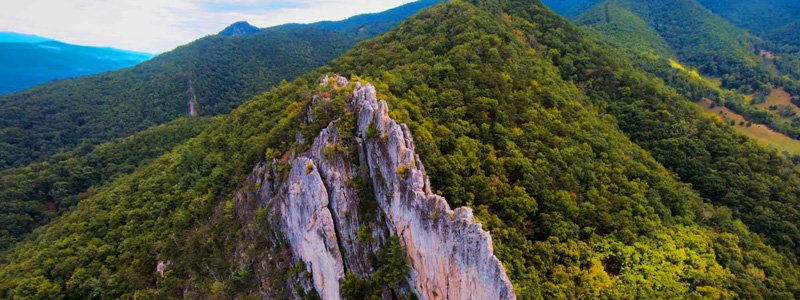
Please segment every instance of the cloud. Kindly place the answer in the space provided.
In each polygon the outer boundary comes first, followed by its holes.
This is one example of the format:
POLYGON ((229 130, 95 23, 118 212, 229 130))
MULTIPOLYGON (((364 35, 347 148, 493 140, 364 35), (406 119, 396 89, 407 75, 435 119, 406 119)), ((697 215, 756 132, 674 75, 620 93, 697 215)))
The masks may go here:
POLYGON ((413 1, 409 0, 325 0, 319 1, 303 0, 117 0, 12 0, 0 2, 0 31, 11 31, 34 34, 75 44, 112 47, 154 53, 164 52, 204 36, 217 33, 228 25, 237 21, 247 21, 258 27, 267 27, 287 23, 307 23, 325 20, 339 20, 358 14, 383 11, 413 1))

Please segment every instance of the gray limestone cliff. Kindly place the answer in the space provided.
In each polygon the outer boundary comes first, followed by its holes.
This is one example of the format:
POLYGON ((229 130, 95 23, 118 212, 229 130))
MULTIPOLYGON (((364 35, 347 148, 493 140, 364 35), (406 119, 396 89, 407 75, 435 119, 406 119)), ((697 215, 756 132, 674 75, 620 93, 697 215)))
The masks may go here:
MULTIPOLYGON (((341 299, 346 274, 366 279, 372 278, 376 271, 371 259, 393 235, 405 249, 409 273, 403 284, 381 291, 382 299, 395 299, 413 295, 420 299, 516 299, 512 286, 499 260, 494 256, 491 237, 473 218, 471 209, 463 207, 452 210, 443 197, 433 194, 423 165, 415 152, 414 142, 407 126, 396 122, 389 117, 387 103, 377 100, 375 88, 371 85, 351 84, 342 77, 324 78, 321 85, 335 88, 354 87, 348 110, 355 116, 355 133, 340 135, 336 120, 318 134, 308 151, 257 165, 236 198, 236 211, 240 218, 258 223, 261 218, 268 219, 258 228, 246 229, 265 231, 270 249, 275 249, 261 271, 265 285, 283 293, 262 293, 264 299, 300 298, 301 294, 312 293, 323 299, 341 299), (286 279, 291 283, 276 282, 272 273, 281 271, 281 266, 299 265, 304 275, 286 279), (261 215, 253 213, 260 210, 267 212, 261 215), (363 211, 371 207, 375 212, 363 211)), ((312 103, 327 100, 315 99, 312 103)))

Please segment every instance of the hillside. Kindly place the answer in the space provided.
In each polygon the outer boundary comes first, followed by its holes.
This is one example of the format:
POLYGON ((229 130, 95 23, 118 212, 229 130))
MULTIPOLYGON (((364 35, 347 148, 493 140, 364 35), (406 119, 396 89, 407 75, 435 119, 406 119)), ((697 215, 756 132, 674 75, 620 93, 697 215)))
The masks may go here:
MULTIPOLYGON (((622 10, 628 11, 643 21, 671 47, 674 58, 697 69, 703 75, 723 78, 722 85, 727 88, 742 88, 746 94, 758 89, 761 85, 770 81, 769 70, 759 66, 760 60, 754 53, 755 44, 759 42, 757 38, 734 26, 692 0, 667 1, 607 0, 587 11, 583 15, 600 15, 622 10), (616 7, 612 9, 605 9, 610 6, 616 7)), ((603 24, 602 19, 578 17, 576 23, 586 26, 597 26, 603 24)), ((612 15, 605 18, 611 19, 612 15)))
POLYGON ((155 126, 128 137, 116 139, 94 147, 86 145, 73 151, 57 154, 46 161, 16 168, 12 168, 0 171, 0 229, 0 252, 6 249, 39 226, 44 225, 54 218, 71 210, 83 199, 94 193, 90 189, 98 189, 104 184, 112 182, 118 178, 134 172, 137 168, 166 153, 176 146, 197 135, 211 123, 211 118, 181 118, 163 125, 155 126))
POLYGON ((800 297, 800 272, 792 255, 795 238, 789 230, 797 219, 796 203, 789 200, 799 177, 787 160, 748 141, 714 118, 698 117, 699 109, 671 88, 623 62, 536 1, 450 1, 422 11, 385 34, 362 43, 324 67, 251 99, 196 137, 127 177, 122 177, 82 201, 78 207, 13 247, 4 257, 0 270, 0 297, 15 299, 148 299, 171 298, 198 299, 360 299, 459 298, 458 293, 474 286, 450 290, 450 284, 480 282, 478 298, 497 299, 734 299, 790 299, 800 297), (759 229, 775 249, 747 228, 759 229), (788 201, 774 204, 772 192, 788 201))
POLYGON ((552 10, 561 15, 567 18, 573 18, 579 15, 593 6, 600 2, 602 0, 542 0, 541 2, 546 5, 552 10))
POLYGON ((724 18, 733 24, 757 34, 762 34, 774 29, 782 27, 800 19, 800 3, 791 0, 696 0, 710 10, 724 18))
POLYGON ((0 94, 10 93, 53 80, 100 73, 129 67, 150 59, 153 55, 109 48, 92 47, 73 45, 41 38, 36 36, 4 34, 0 39, 0 90, 0 94))
MULTIPOLYGON (((784 150, 784 136, 793 139, 800 139, 800 118, 760 106, 770 95, 783 89, 796 96, 800 82, 797 78, 797 55, 777 48, 769 42, 753 36, 727 23, 695 2, 683 1, 668 4, 657 1, 650 1, 640 4, 636 1, 612 1, 603 1, 574 19, 576 23, 583 25, 598 43, 614 49, 625 49, 618 52, 641 70, 655 75, 694 101, 709 99, 746 118, 747 122, 764 125, 779 136, 771 145, 784 150)), ((760 138, 744 128, 739 128, 741 132, 760 138)))
MULTIPOLYGON (((795 245, 800 238, 800 223, 787 220, 796 220, 800 205, 800 199, 792 194, 799 176, 793 163, 774 151, 761 148, 734 132, 731 126, 721 123, 716 116, 704 115, 692 102, 703 97, 714 96, 713 89, 700 85, 708 82, 692 80, 696 76, 671 66, 668 59, 633 54, 627 47, 614 48, 597 42, 608 40, 590 32, 590 37, 582 36, 582 30, 551 19, 540 18, 541 22, 562 26, 563 32, 543 31, 537 40, 548 48, 563 77, 581 86, 599 107, 604 107, 619 120, 619 126, 635 142, 652 153, 655 158, 680 177, 682 181, 689 183, 712 203, 730 208, 734 216, 742 219, 744 223, 786 254, 795 262, 799 253, 795 245), (638 70, 644 70, 652 75, 643 74, 638 70)), ((721 96, 728 97, 742 97, 724 92, 721 96)))
POLYGON ((800 20, 796 21, 781 27, 779 27, 767 33, 766 36, 769 39, 781 44, 790 45, 796 47, 800 47, 800 20))
MULTIPOLYGON (((255 34, 233 37, 220 35, 210 36, 178 48, 132 68, 74 79, 57 81, 0 97, 0 105, 4 108, 0 113, 0 169, 24 165, 44 159, 62 150, 68 150, 83 142, 94 144, 129 135, 154 125, 162 124, 186 115, 211 116, 227 113, 247 99, 277 84, 284 79, 291 79, 328 62, 350 48, 358 41, 372 36, 389 27, 399 19, 407 17, 416 10, 402 7, 366 18, 367 24, 346 20, 319 27, 313 24, 298 26, 289 29, 277 28, 267 29, 255 34)), ((431 5, 437 1, 425 0, 407 5, 417 8, 431 5)))

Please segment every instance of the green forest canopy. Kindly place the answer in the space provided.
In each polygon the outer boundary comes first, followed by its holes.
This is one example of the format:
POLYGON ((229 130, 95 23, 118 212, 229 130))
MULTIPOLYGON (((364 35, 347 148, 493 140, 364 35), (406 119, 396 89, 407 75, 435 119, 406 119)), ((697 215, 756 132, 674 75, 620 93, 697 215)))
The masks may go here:
POLYGON ((377 85, 381 98, 389 101, 393 117, 409 124, 435 189, 455 205, 472 205, 482 223, 491 230, 497 252, 507 269, 520 299, 628 298, 791 299, 800 297, 800 281, 790 220, 797 220, 796 202, 791 202, 798 171, 785 159, 746 140, 715 119, 702 117, 687 99, 653 77, 640 73, 581 34, 580 30, 538 4, 525 1, 479 1, 442 3, 413 17, 385 35, 360 44, 327 67, 280 86, 246 103, 195 138, 127 177, 123 177, 81 202, 75 211, 59 218, 15 247, 5 256, 0 272, 0 297, 24 299, 76 299, 176 297, 191 298, 224 298, 253 295, 261 286, 235 270, 248 267, 230 260, 230 251, 241 237, 242 226, 224 209, 232 204, 232 192, 268 149, 290 150, 306 147, 295 143, 295 133, 312 134, 326 119, 304 126, 299 117, 323 74, 334 72, 361 77, 377 85), (175 261, 167 280, 156 279, 153 269, 159 259, 175 261), (754 219, 737 220, 755 210, 754 219), (746 226, 754 226, 770 245, 746 226))

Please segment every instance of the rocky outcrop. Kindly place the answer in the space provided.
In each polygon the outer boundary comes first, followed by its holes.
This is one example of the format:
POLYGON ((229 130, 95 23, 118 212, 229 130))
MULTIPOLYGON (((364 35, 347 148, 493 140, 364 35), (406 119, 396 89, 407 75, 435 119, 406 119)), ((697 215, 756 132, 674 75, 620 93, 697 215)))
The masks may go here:
POLYGON ((328 192, 319 173, 311 160, 306 157, 299 157, 294 161, 277 208, 281 213, 282 218, 281 229, 283 235, 287 238, 295 253, 306 263, 308 270, 312 275, 314 284, 319 295, 326 299, 339 299, 339 282, 344 276, 344 270, 341 253, 329 204, 328 192))
POLYGON ((354 91, 354 105, 357 117, 359 136, 364 139, 363 148, 377 200, 386 216, 391 233, 398 236, 407 250, 409 263, 412 269, 412 285, 422 299, 515 299, 514 291, 500 262, 493 254, 493 248, 490 235, 474 221, 471 209, 464 207, 452 211, 445 199, 431 192, 430 183, 423 165, 415 153, 414 141, 406 124, 398 124, 388 116, 388 107, 385 101, 377 101, 375 88, 368 84, 354 91), (375 137, 368 137, 374 127, 375 137))
POLYGON ((189 99, 187 104, 188 106, 188 114, 192 117, 197 117, 198 115, 197 106, 200 104, 198 104, 196 92, 194 86, 193 80, 190 77, 189 82, 189 88, 187 92, 189 99))
MULTIPOLYGON (((258 191, 243 191, 238 194, 236 203, 239 214, 251 218, 250 211, 257 208, 268 208, 274 227, 285 238, 294 258, 303 263, 313 279, 313 289, 324 299, 341 299, 340 284, 348 272, 360 278, 370 278, 375 272, 369 259, 390 236, 397 236, 406 250, 410 270, 405 290, 401 287, 395 294, 413 293, 421 299, 515 299, 514 291, 499 260, 494 256, 491 237, 474 219, 470 208, 451 210, 445 199, 432 193, 424 167, 415 152, 414 142, 407 126, 396 122, 389 117, 387 103, 377 100, 375 88, 370 85, 355 84, 350 109, 356 120, 355 137, 347 141, 341 139, 335 122, 319 133, 309 150, 289 162, 290 170, 282 181, 277 170, 278 161, 257 166, 248 183, 260 185, 258 191), (368 217, 359 214, 360 201, 375 201, 378 212, 368 217), (366 182, 370 190, 369 199, 365 199, 353 182, 366 182), (353 161, 355 154, 359 157, 357 166, 353 161)), ((323 79, 322 85, 340 89, 349 85, 346 79, 338 77, 323 79)), ((383 292, 384 299, 392 299, 391 293, 383 292)))

